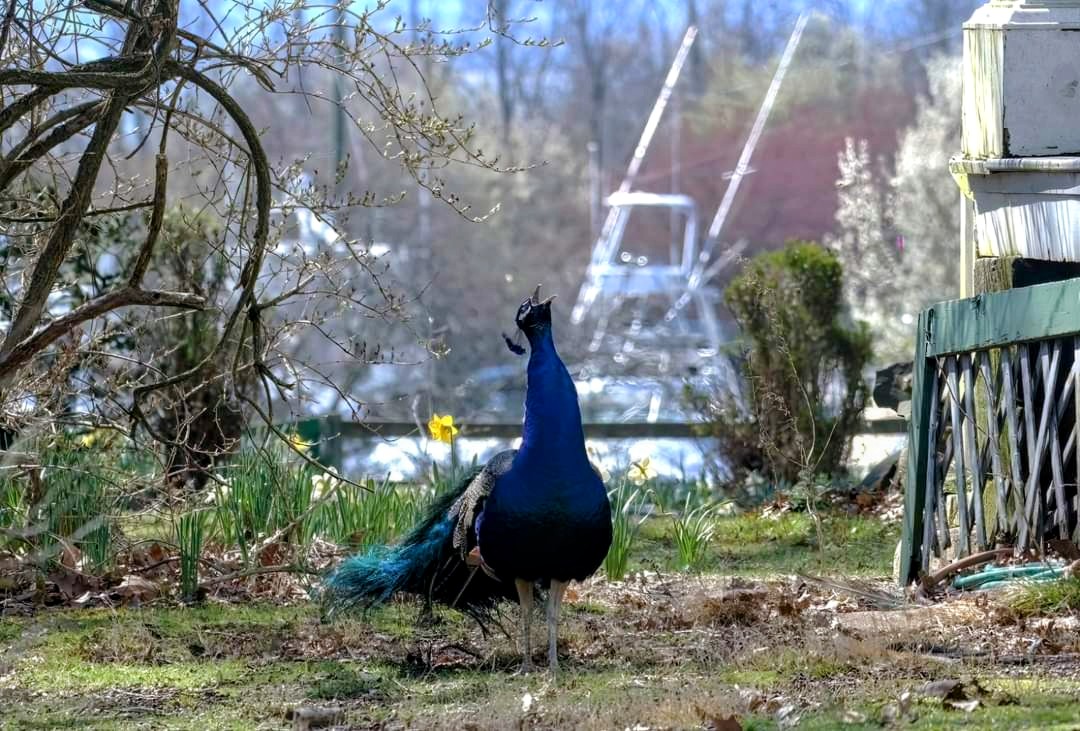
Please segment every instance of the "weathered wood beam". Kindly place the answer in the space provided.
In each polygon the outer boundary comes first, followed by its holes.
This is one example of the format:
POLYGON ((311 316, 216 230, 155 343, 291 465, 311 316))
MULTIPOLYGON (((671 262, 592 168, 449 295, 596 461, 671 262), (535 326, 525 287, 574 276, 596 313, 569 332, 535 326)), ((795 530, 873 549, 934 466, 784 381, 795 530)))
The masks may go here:
POLYGON ((1080 278, 1061 282, 1045 284, 939 303, 927 308, 929 324, 926 352, 928 357, 937 357, 1023 342, 1046 340, 1080 334, 1080 278))

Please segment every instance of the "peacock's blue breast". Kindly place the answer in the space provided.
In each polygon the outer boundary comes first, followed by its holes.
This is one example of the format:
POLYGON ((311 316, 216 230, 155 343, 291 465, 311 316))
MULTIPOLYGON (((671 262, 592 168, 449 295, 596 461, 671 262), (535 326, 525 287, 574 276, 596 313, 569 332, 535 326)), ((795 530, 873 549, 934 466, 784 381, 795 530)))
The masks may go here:
POLYGON ((485 561, 504 581, 519 578, 530 580, 583 580, 596 571, 606 555, 611 541, 611 518, 609 502, 602 481, 593 473, 568 475, 557 470, 532 469, 519 471, 513 469, 500 478, 489 497, 478 525, 478 542, 485 561))

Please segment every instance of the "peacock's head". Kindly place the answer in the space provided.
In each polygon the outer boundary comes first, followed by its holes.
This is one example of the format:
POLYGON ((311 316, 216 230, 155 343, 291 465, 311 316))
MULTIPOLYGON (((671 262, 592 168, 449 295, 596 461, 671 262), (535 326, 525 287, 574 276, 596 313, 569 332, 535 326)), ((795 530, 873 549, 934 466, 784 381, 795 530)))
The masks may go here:
POLYGON ((522 302, 516 314, 516 323, 519 329, 527 335, 551 327, 551 303, 557 295, 553 295, 542 301, 540 299, 541 284, 537 286, 533 294, 522 302))
MULTIPOLYGON (((541 284, 537 286, 533 294, 522 302, 518 309, 515 319, 520 334, 524 334, 531 344, 544 333, 550 331, 551 325, 551 303, 557 295, 553 295, 542 301, 540 299, 541 284)), ((523 355, 527 350, 504 333, 503 337, 508 348, 515 354, 523 355)))

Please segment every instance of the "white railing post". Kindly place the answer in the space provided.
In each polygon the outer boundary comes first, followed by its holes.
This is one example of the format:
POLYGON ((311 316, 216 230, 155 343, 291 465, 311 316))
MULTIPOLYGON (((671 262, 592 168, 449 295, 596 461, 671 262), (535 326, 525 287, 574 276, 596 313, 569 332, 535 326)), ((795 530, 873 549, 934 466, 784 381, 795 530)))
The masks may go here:
MULTIPOLYGON (((1021 256, 1030 259, 1060 262, 1080 262, 1080 31, 1080 0, 993 0, 978 8, 963 27, 962 152, 949 166, 968 201, 965 212, 973 215, 964 221, 961 259, 966 286, 970 281, 968 271, 980 258, 1021 256)), ((965 287, 965 294, 978 294, 965 287)))

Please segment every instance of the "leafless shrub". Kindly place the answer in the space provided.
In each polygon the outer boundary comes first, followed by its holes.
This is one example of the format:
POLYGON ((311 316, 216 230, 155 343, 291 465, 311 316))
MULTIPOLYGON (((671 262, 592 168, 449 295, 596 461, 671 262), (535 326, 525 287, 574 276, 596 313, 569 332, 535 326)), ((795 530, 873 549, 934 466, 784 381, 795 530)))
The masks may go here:
POLYGON ((345 364, 415 361, 427 356, 425 340, 409 329, 410 299, 424 284, 399 285, 371 243, 349 239, 344 221, 350 207, 392 205, 402 193, 342 190, 345 161, 320 175, 308 157, 271 161, 260 138, 290 98, 334 113, 387 159, 397 161, 415 183, 468 219, 480 219, 440 176, 451 164, 508 172, 475 143, 475 129, 458 116, 444 113, 429 91, 418 60, 441 62, 475 50, 475 32, 512 38, 507 21, 445 33, 392 18, 383 1, 362 12, 347 4, 85 0, 7 0, 0 11, 0 273, 0 419, 6 427, 36 433, 67 426, 107 425, 166 446, 168 469, 183 479, 206 470, 216 455, 232 449, 244 423, 254 418, 282 437, 278 425, 302 412, 304 403, 331 395, 339 411, 362 417, 364 404, 341 377, 345 364), (300 219, 318 239, 296 240, 300 219))

